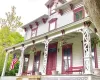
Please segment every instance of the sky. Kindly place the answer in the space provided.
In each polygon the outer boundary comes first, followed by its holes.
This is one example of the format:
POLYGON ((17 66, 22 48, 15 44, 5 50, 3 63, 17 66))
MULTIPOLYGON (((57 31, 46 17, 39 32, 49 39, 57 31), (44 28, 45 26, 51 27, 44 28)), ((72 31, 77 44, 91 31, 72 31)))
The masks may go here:
MULTIPOLYGON (((7 12, 11 11, 11 6, 15 6, 16 8, 16 12, 17 16, 21 16, 21 20, 23 24, 24 25, 30 22, 35 19, 44 14, 47 14, 48 12, 48 10, 46 6, 45 7, 45 3, 49 0, 0 0, 0 18, 5 18, 5 12, 7 12)), ((23 33, 25 32, 20 29, 17 30, 20 32, 21 35, 22 33, 23 37, 25 33, 23 33)))
POLYGON ((44 14, 47 14, 47 9, 45 5, 45 3, 49 0, 0 0, 0 18, 4 18, 5 16, 5 12, 6 12, 10 11, 11 7, 11 6, 15 6, 16 8, 16 12, 18 16, 21 16, 22 20, 21 21, 25 24, 35 19, 44 14))

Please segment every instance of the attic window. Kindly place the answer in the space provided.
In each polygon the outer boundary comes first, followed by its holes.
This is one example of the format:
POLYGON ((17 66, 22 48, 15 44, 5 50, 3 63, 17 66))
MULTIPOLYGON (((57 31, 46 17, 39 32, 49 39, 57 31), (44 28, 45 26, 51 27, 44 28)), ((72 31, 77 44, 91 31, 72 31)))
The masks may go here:
POLYGON ((53 3, 50 9, 50 15, 54 14, 56 11, 55 12, 56 5, 53 3))
POLYGON ((83 7, 81 7, 79 8, 74 10, 74 21, 77 21, 83 18, 84 18, 84 11, 83 7))

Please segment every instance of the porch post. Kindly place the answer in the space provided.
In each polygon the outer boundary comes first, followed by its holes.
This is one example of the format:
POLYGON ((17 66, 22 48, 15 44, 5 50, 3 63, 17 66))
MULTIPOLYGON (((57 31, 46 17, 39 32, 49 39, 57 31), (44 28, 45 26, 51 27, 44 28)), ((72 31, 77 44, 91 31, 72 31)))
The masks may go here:
POLYGON ((91 49, 91 38, 90 34, 91 34, 89 29, 90 23, 91 22, 84 22, 83 36, 83 41, 84 55, 84 74, 92 74, 93 72, 92 62, 91 49))
POLYGON ((16 76, 21 76, 23 71, 24 59, 24 53, 25 49, 24 44, 22 44, 21 53, 20 59, 19 62, 20 60, 19 66, 18 75, 16 76))
POLYGON ((47 63, 48 52, 48 48, 49 42, 52 40, 48 39, 47 35, 46 38, 43 43, 45 44, 44 54, 43 65, 43 75, 46 75, 46 71, 47 63))
POLYGON ((10 52, 9 51, 5 51, 7 52, 5 58, 4 64, 1 76, 5 76, 6 66, 7 66, 8 56, 10 52))

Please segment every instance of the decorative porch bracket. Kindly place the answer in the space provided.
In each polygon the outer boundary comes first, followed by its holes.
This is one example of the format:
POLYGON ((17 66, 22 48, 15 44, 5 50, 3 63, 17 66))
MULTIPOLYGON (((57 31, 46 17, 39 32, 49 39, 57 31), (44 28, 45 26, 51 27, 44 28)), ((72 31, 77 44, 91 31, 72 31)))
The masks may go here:
POLYGON ((46 71, 47 63, 48 52, 48 48, 49 42, 53 39, 46 39, 42 42, 45 44, 44 54, 43 65, 43 75, 46 75, 46 71))
POLYGON ((24 54, 25 48, 26 47, 22 46, 21 51, 21 55, 19 61, 20 61, 19 66, 19 68, 17 76, 21 76, 23 71, 24 59, 24 54))
POLYGON ((84 74, 92 74, 93 72, 92 60, 91 49, 91 38, 90 33, 91 35, 90 30, 88 25, 84 25, 86 26, 82 29, 76 31, 79 32, 81 32, 83 35, 83 41, 84 55, 84 74))
POLYGON ((7 64, 9 53, 12 51, 7 51, 5 58, 4 64, 2 72, 2 75, 0 76, 5 76, 5 73, 7 64))

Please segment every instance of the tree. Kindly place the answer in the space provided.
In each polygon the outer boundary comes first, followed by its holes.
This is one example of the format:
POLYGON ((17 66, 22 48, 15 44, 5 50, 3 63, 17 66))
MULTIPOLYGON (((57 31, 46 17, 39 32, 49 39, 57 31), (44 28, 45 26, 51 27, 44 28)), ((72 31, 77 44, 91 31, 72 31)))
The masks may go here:
POLYGON ((91 19, 91 20, 94 24, 98 31, 99 36, 100 38, 100 0, 83 0, 86 11, 89 15, 91 19))
POLYGON ((16 31, 16 29, 22 25, 22 21, 21 23, 20 19, 21 21, 21 17, 16 15, 15 9, 17 8, 13 7, 15 6, 11 7, 11 12, 7 12, 5 13, 6 17, 6 19, 2 19, 2 17, 0 20, 1 28, 6 26, 12 31, 16 31))
MULTIPOLYGON (((21 17, 17 16, 16 17, 15 7, 13 7, 15 6, 11 7, 11 12, 7 12, 6 14, 6 18, 4 19, 1 18, 0 21, 1 28, 0 31, 0 64, 3 64, 1 65, 0 66, 0 74, 1 74, 4 62, 5 57, 5 53, 7 53, 3 50, 8 47, 19 43, 25 40, 24 39, 22 36, 23 35, 20 35, 17 31, 16 33, 16 29, 20 27, 22 24, 21 20, 20 22, 21 17)), ((14 70, 9 72, 9 68, 12 60, 12 54, 9 55, 9 60, 7 66, 7 71, 6 69, 7 73, 6 71, 7 74, 5 75, 14 75, 13 72, 16 72, 14 70)))

